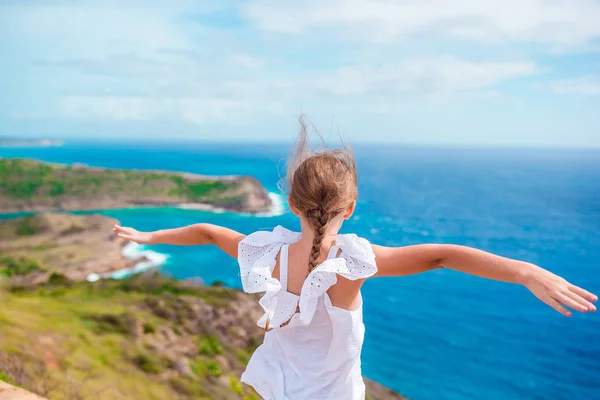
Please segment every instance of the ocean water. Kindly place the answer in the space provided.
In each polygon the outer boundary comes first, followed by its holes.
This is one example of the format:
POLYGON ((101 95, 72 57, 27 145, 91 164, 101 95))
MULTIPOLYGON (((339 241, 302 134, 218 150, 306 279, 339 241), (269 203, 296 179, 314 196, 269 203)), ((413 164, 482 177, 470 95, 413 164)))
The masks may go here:
MULTIPOLYGON (((600 152, 579 150, 450 149, 356 146, 360 193, 355 216, 343 226, 343 232, 354 232, 378 244, 398 246, 432 242, 468 245, 538 264, 600 295, 600 152)), ((373 279, 364 284, 364 318, 367 330, 362 360, 364 374, 416 400, 519 399, 600 399, 600 314, 577 314, 567 319, 542 303, 522 287, 473 277, 453 271, 441 270, 410 277, 373 279)), ((80 162, 95 166, 183 171, 207 174, 252 174, 274 193, 288 150, 286 145, 242 144, 196 144, 81 143, 55 148, 26 148, 0 149, 1 157, 27 157, 62 163, 80 162)), ((246 233, 281 225, 297 230, 300 224, 290 212, 264 217, 165 208, 100 211, 138 229, 151 230, 204 222, 221 224, 246 233)), ((240 287, 236 262, 211 247, 152 246, 141 249, 165 255, 162 271, 177 278, 200 277, 207 283, 219 280, 232 287, 240 287)))

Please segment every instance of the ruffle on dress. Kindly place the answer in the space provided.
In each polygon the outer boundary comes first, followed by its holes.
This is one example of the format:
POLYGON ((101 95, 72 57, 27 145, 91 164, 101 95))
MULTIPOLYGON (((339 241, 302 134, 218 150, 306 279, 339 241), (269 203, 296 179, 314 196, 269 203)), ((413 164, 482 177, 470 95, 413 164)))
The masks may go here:
POLYGON ((265 293, 259 302, 265 313, 256 324, 264 329, 268 319, 270 328, 281 329, 281 325, 287 322, 286 326, 308 325, 312 321, 318 301, 337 280, 337 274, 349 280, 364 279, 373 276, 377 271, 374 254, 371 245, 368 241, 353 234, 343 234, 337 235, 334 245, 336 251, 342 249, 339 257, 328 259, 313 269, 304 282, 299 296, 281 289, 280 281, 272 277, 277 255, 283 245, 294 243, 301 239, 301 234, 279 226, 272 231, 260 231, 249 235, 240 242, 238 248, 238 260, 240 267, 240 274, 244 291, 248 293, 265 293))

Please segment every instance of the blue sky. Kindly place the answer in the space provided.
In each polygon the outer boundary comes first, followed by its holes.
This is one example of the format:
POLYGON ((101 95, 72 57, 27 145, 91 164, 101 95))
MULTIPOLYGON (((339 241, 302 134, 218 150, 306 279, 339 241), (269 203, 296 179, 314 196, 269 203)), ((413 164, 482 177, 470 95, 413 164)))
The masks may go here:
POLYGON ((287 141, 295 136, 297 115, 303 111, 325 136, 339 132, 348 140, 424 144, 600 147, 600 2, 593 0, 406 0, 310 0, 304 1, 250 0, 241 2, 196 0, 0 1, 0 134, 23 137, 200 139, 258 141, 287 141))

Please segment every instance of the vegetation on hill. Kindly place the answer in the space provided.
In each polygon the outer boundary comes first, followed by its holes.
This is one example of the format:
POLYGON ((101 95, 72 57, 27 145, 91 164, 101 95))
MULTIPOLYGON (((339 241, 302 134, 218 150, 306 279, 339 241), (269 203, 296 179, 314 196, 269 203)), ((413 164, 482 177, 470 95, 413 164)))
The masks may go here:
POLYGON ((154 275, 143 275, 129 280, 71 284, 45 284, 31 288, 13 287, 2 295, 2 306, 0 310, 0 379, 51 399, 69 399, 75 385, 82 396, 104 399, 257 399, 256 394, 242 388, 239 377, 250 354, 260 341, 259 332, 236 318, 236 313, 245 308, 237 292, 223 288, 191 286, 154 275))
MULTIPOLYGON (((48 283, 31 288, 13 287, 1 294, 3 306, 0 310, 0 379, 51 399, 161 399, 261 399, 256 393, 240 383, 239 378, 252 352, 262 342, 262 332, 254 323, 260 313, 251 297, 234 290, 175 281, 148 273, 127 280, 52 284, 48 283)), ((402 397, 372 382, 368 382, 369 399, 402 399, 402 397)))
POLYGON ((16 256, 5 255, 0 252, 0 275, 7 277, 20 276, 25 276, 33 272, 38 271, 42 271, 44 270, 37 261, 21 256, 16 256))
POLYGON ((36 210, 115 208, 137 205, 162 205, 192 203, 208 205, 239 211, 257 212, 269 210, 270 202, 267 193, 258 181, 250 177, 211 177, 189 174, 161 171, 146 171, 94 168, 53 164, 26 159, 0 159, 0 212, 36 210))

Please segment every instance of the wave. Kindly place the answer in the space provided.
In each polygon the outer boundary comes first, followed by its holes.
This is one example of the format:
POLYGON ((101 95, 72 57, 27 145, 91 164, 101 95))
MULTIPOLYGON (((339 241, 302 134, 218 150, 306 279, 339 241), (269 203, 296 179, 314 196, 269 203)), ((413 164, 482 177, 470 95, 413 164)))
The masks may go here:
POLYGON ((86 279, 88 281, 93 282, 103 278, 117 279, 121 279, 155 268, 159 267, 165 263, 169 257, 169 255, 156 252, 151 250, 147 250, 144 246, 130 241, 122 250, 122 253, 124 257, 134 260, 144 258, 144 260, 137 263, 132 267, 123 269, 100 275, 93 273, 88 275, 86 279))
POLYGON ((254 216, 265 217, 270 217, 283 215, 287 210, 286 203, 282 194, 274 192, 269 192, 268 195, 271 201, 271 207, 269 211, 262 213, 258 213, 254 216))
POLYGON ((211 205, 203 204, 192 204, 186 203, 176 206, 176 208, 187 210, 192 210, 208 212, 219 214, 223 214, 223 213, 255 217, 271 217, 283 215, 287 210, 286 203, 284 200, 284 196, 275 192, 268 192, 269 199, 271 200, 271 206, 269 210, 265 212, 256 213, 238 212, 228 210, 211 205))
POLYGON ((231 211, 229 211, 223 208, 218 207, 211 205, 207 204, 187 203, 183 203, 185 204, 180 204, 174 207, 179 209, 190 210, 201 211, 219 214, 223 213, 227 213, 231 211))

